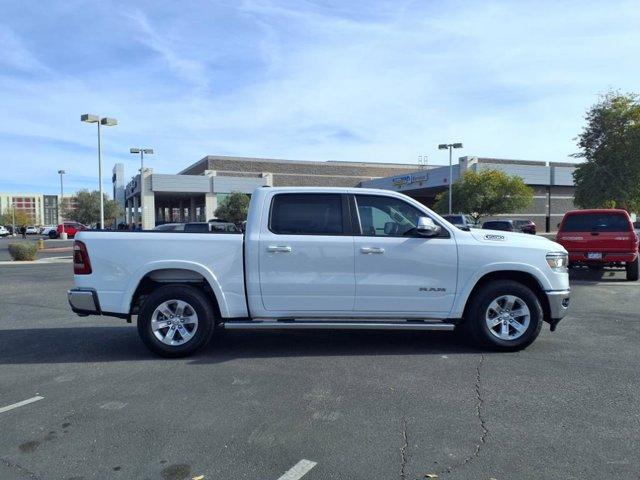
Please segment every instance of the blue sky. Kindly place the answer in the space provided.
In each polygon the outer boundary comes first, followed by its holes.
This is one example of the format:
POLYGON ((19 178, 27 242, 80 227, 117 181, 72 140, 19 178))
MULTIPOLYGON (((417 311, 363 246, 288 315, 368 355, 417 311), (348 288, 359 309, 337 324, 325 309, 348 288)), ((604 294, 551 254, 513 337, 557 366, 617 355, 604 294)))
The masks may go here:
POLYGON ((605 90, 640 91, 640 5, 635 1, 367 1, 77 1, 3 0, 0 29, 0 191, 58 192, 57 169, 66 169, 68 189, 97 188, 96 127, 78 121, 82 112, 117 117, 120 125, 103 130, 105 189, 109 190, 112 164, 124 161, 127 176, 134 175, 138 160, 127 152, 131 146, 153 147, 157 153, 146 161, 158 173, 174 173, 208 154, 315 160, 417 162, 418 155, 428 155, 431 164, 444 164, 448 157, 437 149, 438 142, 463 141, 466 147, 460 154, 566 162, 576 148, 574 139, 582 127, 585 110, 605 90))

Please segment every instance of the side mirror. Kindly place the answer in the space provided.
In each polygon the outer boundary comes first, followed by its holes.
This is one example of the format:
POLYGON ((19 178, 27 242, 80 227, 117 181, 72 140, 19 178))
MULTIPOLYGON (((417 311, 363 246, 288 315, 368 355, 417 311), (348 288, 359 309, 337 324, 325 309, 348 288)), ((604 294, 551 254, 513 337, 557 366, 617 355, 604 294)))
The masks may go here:
POLYGON ((427 217, 419 217, 416 228, 416 231, 419 235, 427 237, 433 237, 439 235, 441 227, 435 224, 431 218, 427 217))

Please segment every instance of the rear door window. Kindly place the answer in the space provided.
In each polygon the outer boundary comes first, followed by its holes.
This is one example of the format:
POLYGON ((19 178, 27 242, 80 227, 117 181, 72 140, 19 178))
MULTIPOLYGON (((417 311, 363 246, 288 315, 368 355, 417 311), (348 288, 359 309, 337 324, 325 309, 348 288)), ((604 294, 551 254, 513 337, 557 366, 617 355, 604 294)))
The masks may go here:
POLYGON ((344 224, 342 195, 338 194, 279 194, 273 197, 269 227, 274 234, 289 235, 344 235, 346 230, 344 224))
POLYGON ((630 228, 628 220, 624 215, 612 213, 586 213, 584 214, 568 215, 565 219, 561 229, 566 232, 583 232, 588 231, 611 232, 629 231, 630 228))

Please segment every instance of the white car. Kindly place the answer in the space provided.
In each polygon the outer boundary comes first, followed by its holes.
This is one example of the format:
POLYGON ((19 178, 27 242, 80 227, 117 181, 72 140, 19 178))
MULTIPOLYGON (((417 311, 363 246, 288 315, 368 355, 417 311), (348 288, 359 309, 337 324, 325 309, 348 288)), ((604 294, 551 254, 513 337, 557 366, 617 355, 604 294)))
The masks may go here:
POLYGON ((26 234, 38 234, 38 228, 35 226, 27 226, 26 229, 26 234))
POLYGON ((49 225, 43 227, 40 232, 41 235, 46 236, 48 237, 51 231, 57 231, 57 225, 49 225))
POLYGON ((5 237, 9 235, 9 230, 3 226, 0 226, 0 237, 5 237))
POLYGON ((482 347, 505 351, 520 350, 535 341, 545 321, 554 329, 568 311, 570 296, 566 249, 549 239, 519 233, 473 229, 463 232, 412 198, 396 192, 355 188, 261 187, 251 197, 245 234, 166 232, 78 232, 74 246, 74 288, 67 293, 70 306, 79 315, 97 314, 130 319, 136 314, 139 334, 145 345, 160 356, 185 356, 204 346, 218 330, 309 329, 451 330, 461 329, 482 347))

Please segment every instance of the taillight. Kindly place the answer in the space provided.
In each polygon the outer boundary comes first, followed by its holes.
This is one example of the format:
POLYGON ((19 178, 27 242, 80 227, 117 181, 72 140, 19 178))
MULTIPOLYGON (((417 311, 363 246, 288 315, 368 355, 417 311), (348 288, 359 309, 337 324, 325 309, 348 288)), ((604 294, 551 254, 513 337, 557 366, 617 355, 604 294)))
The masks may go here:
POLYGON ((91 274, 92 272, 91 266, 86 246, 82 241, 78 241, 74 241, 73 252, 74 274, 79 275, 87 274, 91 274))

